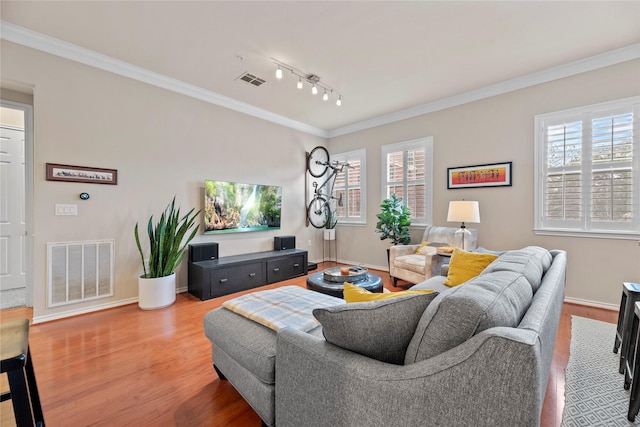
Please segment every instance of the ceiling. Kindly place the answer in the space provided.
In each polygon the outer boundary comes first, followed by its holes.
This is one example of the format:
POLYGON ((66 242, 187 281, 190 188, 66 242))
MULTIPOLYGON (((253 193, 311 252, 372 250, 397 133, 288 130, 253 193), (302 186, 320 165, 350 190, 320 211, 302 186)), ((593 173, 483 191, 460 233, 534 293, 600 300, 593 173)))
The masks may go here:
POLYGON ((4 1, 0 3, 1 20, 146 69, 282 117, 325 131, 331 131, 447 99, 635 44, 640 43, 640 1, 568 1, 564 2, 450 1, 296 1, 116 1, 4 1), (298 78, 285 71, 282 81, 276 78, 272 57, 305 74, 315 74, 344 97, 342 106, 335 106, 335 96, 325 103, 319 95, 311 96, 309 84, 302 90, 295 88, 298 78), (237 79, 246 71, 267 81, 257 88, 237 79))

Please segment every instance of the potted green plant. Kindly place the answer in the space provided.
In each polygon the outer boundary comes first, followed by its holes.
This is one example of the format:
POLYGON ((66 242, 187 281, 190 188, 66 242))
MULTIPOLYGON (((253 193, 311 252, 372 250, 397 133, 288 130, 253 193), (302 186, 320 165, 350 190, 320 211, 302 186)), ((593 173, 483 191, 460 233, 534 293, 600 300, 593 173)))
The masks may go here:
POLYGON ((408 244, 411 239, 409 228, 411 221, 411 215, 410 211, 402 202, 402 198, 393 193, 390 198, 383 200, 381 204, 381 212, 375 216, 378 218, 375 232, 380 234, 380 240, 391 239, 393 245, 404 244, 408 244))
POLYGON ((338 222, 335 210, 329 208, 329 213, 327 222, 325 226, 325 229, 323 234, 324 240, 335 240, 335 228, 338 222))
POLYGON ((153 309, 162 308, 170 305, 175 301, 176 293, 176 278, 175 271, 181 262, 186 248, 197 232, 199 227, 195 221, 200 212, 193 213, 193 208, 186 215, 181 216, 180 209, 175 206, 175 197, 162 213, 159 221, 154 225, 152 215, 149 219, 147 229, 149 241, 149 255, 146 262, 139 235, 137 222, 134 229, 135 240, 142 260, 144 274, 138 280, 139 289, 138 300, 139 307, 143 309, 153 309), (191 233, 187 234, 192 229, 191 233))

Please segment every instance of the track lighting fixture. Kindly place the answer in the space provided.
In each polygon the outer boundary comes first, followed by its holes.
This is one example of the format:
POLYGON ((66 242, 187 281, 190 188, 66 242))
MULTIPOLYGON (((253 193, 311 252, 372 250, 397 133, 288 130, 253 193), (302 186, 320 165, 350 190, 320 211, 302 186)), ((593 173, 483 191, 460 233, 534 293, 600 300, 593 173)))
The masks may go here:
POLYGON ((328 101, 329 97, 335 93, 338 98, 335 105, 340 106, 342 103, 342 95, 330 86, 321 81, 320 77, 314 74, 305 73, 271 57, 270 60, 277 66, 276 73, 276 79, 283 79, 283 69, 291 72, 293 75, 298 77, 297 86, 298 89, 302 89, 304 85, 303 79, 311 84, 311 93, 314 95, 318 94, 319 88, 324 90, 324 92, 322 97, 323 101, 328 101))

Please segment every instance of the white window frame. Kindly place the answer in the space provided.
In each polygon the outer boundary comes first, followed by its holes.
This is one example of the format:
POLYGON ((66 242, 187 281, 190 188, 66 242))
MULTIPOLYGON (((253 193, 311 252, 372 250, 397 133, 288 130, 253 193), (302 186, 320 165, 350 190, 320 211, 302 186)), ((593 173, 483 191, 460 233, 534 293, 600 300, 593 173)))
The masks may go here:
MULTIPOLYGON (((403 162, 406 166, 407 151, 417 148, 424 148, 425 152, 425 172, 424 176, 425 196, 425 203, 424 207, 425 217, 411 217, 411 226, 426 226, 432 224, 433 212, 433 146, 433 137, 425 137, 417 139, 396 143, 384 145, 381 148, 382 153, 381 166, 381 200, 388 198, 387 191, 387 187, 389 183, 387 180, 387 154, 399 151, 403 151, 403 162)), ((407 171, 404 167, 403 188, 403 194, 408 194, 407 187, 407 171)), ((406 201, 403 196, 403 202, 406 206, 406 201)))
MULTIPOLYGON (((360 216, 356 217, 348 217, 349 208, 348 193, 350 188, 353 188, 357 186, 350 186, 347 178, 345 181, 345 192, 346 196, 343 201, 346 205, 345 213, 346 211, 348 216, 337 216, 338 224, 366 224, 366 149, 361 149, 343 153, 331 154, 331 161, 337 161, 349 163, 358 160, 360 163, 360 184, 356 187, 360 187, 360 201, 361 209, 360 216)), ((334 193, 336 189, 334 185, 334 193)), ((345 170, 348 174, 347 168, 345 170)))
POLYGON ((640 119, 640 96, 635 96, 618 100, 585 106, 567 110, 539 115, 535 115, 534 180, 534 203, 535 207, 534 220, 534 233, 540 235, 632 239, 640 238, 640 119), (594 168, 591 158, 591 121, 593 116, 604 111, 615 111, 620 110, 633 113, 633 155, 630 166, 633 172, 632 181, 633 190, 632 195, 633 220, 628 223, 608 223, 595 221, 589 216, 591 199, 591 176, 594 168), (572 220, 549 220, 544 217, 546 194, 546 182, 548 171, 545 161, 545 131, 546 127, 565 122, 582 120, 582 159, 579 169, 581 174, 582 198, 582 208, 584 219, 580 221, 572 220))

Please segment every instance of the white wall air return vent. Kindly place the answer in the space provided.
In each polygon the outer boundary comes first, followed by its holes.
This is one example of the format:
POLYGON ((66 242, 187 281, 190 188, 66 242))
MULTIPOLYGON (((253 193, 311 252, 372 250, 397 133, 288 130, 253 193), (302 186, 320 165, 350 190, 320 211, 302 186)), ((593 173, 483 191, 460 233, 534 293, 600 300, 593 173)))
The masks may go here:
POLYGON ((241 75, 238 79, 245 82, 257 87, 260 86, 266 82, 265 80, 258 77, 250 73, 246 72, 245 73, 241 75))
POLYGON ((114 240, 101 240, 97 241, 47 243, 48 307, 60 306, 113 296, 114 260, 114 240))

